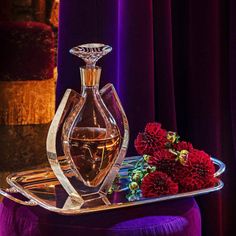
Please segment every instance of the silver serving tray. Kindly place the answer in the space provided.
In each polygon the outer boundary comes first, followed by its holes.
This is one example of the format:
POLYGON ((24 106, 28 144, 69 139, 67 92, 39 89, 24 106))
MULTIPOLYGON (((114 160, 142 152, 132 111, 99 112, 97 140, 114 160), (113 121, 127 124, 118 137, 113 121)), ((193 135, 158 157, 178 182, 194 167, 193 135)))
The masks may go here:
MULTIPOLYGON (((130 168, 134 167, 135 163, 140 159, 140 156, 126 158, 121 168, 119 173, 121 177, 122 183, 120 190, 110 195, 109 198, 111 205, 107 205, 90 208, 79 209, 70 199, 51 169, 49 168, 45 168, 34 170, 20 172, 9 175, 6 179, 8 183, 11 187, 5 190, 0 189, 0 194, 16 202, 24 205, 33 206, 38 205, 50 211, 65 215, 76 215, 115 209, 163 201, 195 196, 212 192, 222 189, 224 185, 220 178, 214 187, 183 193, 154 198, 142 198, 142 199, 130 202, 125 197, 129 188, 127 188, 128 177, 127 173, 130 168), (21 200, 11 195, 11 193, 19 193, 26 197, 28 201, 21 200)), ((225 164, 216 158, 211 158, 213 162, 218 168, 217 172, 215 173, 215 177, 220 176, 225 170, 225 164)))

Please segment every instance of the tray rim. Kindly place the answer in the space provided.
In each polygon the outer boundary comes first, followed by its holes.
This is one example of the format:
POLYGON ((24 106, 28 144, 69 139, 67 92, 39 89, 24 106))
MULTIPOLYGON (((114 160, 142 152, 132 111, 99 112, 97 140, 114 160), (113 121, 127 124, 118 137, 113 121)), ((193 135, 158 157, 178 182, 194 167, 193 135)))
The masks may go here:
MULTIPOLYGON (((31 173, 35 173, 44 171, 48 171, 53 172, 49 166, 45 168, 41 168, 36 170, 31 170, 16 172, 8 175, 6 179, 8 184, 10 185, 14 192, 19 193, 26 197, 33 203, 32 206, 38 205, 49 211, 64 215, 76 215, 92 213, 122 208, 142 205, 152 203, 160 202, 164 201, 196 196, 206 194, 213 192, 218 191, 223 188, 224 184, 222 180, 219 179, 217 185, 213 187, 193 191, 189 192, 181 193, 154 198, 144 198, 140 200, 136 201, 126 202, 114 203, 114 204, 82 209, 76 208, 67 209, 59 208, 49 204, 46 204, 44 200, 42 200, 27 189, 23 188, 20 184, 12 179, 19 175, 28 175, 31 173)), ((219 160, 215 158, 211 158, 214 164, 220 167, 219 169, 215 174, 215 176, 219 176, 225 171, 225 167, 224 163, 219 160)), ((128 161, 126 168, 129 166, 129 162, 131 163, 136 160, 140 156, 133 156, 135 157, 126 158, 125 161, 128 161)))

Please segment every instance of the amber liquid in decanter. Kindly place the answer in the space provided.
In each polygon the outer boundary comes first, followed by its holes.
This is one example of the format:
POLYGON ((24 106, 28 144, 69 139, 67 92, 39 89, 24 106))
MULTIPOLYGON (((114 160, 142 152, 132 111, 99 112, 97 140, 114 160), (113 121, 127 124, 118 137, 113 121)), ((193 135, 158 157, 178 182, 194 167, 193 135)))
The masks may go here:
POLYGON ((119 150, 120 136, 118 132, 114 136, 106 137, 106 129, 102 128, 76 128, 73 135, 70 139, 70 151, 74 162, 80 173, 86 182, 88 186, 95 186, 99 185, 104 178, 114 162, 115 159, 119 150))
POLYGON ((90 81, 86 74, 90 69, 96 74, 100 68, 81 68, 82 88, 82 93, 81 95, 84 101, 82 107, 78 112, 74 111, 71 114, 68 119, 69 123, 75 118, 72 124, 72 128, 66 129, 67 123, 65 125, 65 130, 68 130, 66 137, 69 137, 63 142, 65 153, 70 156, 76 169, 81 177, 81 181, 88 187, 97 187, 103 180, 113 165, 119 151, 121 140, 119 130, 114 119, 101 99, 98 88, 98 80, 90 81))

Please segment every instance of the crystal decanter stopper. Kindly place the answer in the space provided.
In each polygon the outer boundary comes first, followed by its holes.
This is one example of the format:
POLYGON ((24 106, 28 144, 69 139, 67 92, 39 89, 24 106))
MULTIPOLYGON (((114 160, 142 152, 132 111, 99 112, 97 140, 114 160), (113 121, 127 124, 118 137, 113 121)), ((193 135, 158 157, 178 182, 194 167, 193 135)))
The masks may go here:
POLYGON ((112 183, 118 172, 127 150, 129 135, 128 122, 125 114, 113 85, 108 84, 99 91, 99 85, 101 72, 101 68, 96 66, 96 62, 102 57, 111 51, 112 47, 102 44, 93 43, 91 44, 84 44, 71 49, 70 53, 77 56, 85 61, 85 66, 80 68, 81 84, 81 94, 69 89, 68 88, 62 100, 50 127, 47 140, 47 152, 49 161, 54 172, 63 187, 69 196, 66 205, 82 208, 105 204, 109 204, 106 195, 112 183), (62 148, 58 147, 61 143, 62 148), (59 142, 58 136, 61 137, 59 142))

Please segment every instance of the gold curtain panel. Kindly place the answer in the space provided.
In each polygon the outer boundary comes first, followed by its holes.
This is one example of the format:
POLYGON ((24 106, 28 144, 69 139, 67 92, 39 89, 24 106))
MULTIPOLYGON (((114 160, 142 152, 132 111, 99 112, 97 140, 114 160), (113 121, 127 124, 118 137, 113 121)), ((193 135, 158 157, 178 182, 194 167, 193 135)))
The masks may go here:
POLYGON ((54 77, 50 79, 41 81, 37 80, 31 81, 0 81, 0 124, 8 125, 31 124, 42 124, 49 123, 52 119, 54 115, 55 109, 55 96, 56 70, 54 70, 54 77))

